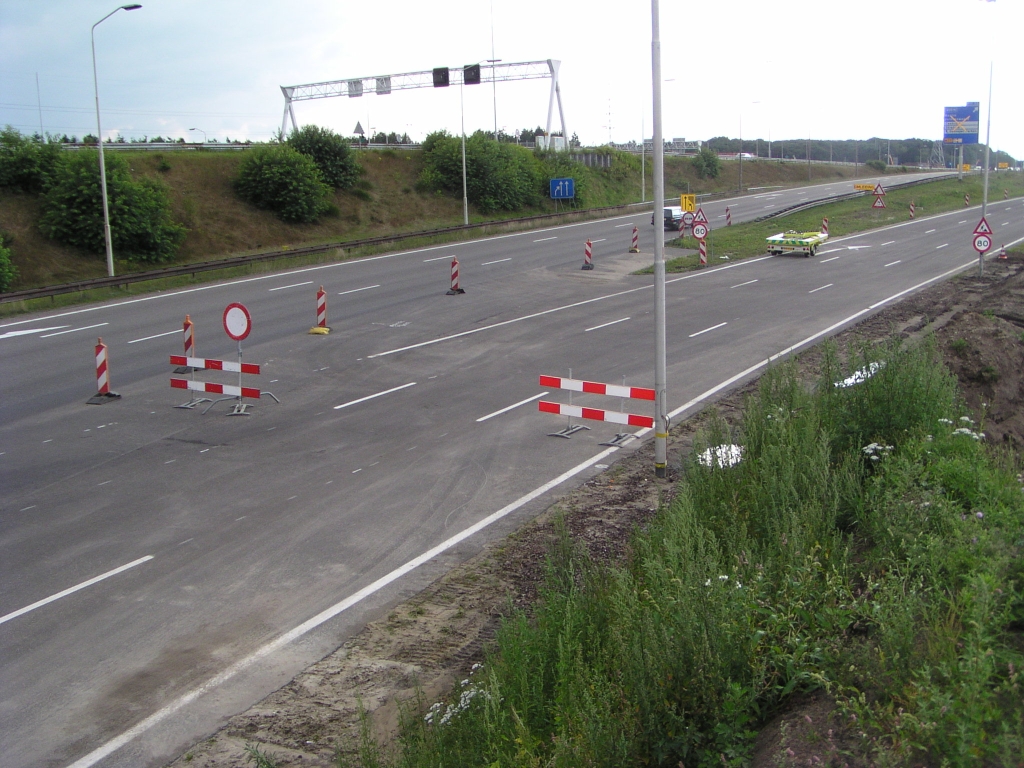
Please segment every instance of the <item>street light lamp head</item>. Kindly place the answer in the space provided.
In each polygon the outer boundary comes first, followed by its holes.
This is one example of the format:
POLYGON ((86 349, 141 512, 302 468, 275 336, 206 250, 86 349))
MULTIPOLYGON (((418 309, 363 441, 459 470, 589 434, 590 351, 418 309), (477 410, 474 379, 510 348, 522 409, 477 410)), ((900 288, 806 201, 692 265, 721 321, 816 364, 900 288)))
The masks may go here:
POLYGON ((121 6, 121 9, 128 11, 136 10, 142 8, 142 4, 129 4, 127 5, 121 6))

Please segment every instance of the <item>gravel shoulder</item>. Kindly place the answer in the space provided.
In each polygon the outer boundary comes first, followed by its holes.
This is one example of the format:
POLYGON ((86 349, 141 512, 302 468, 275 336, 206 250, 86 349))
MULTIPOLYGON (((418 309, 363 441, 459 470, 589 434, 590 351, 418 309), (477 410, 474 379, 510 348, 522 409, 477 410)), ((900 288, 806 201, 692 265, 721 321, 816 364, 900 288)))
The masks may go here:
MULTIPOLYGON (((377 740, 387 741, 396 735, 402 703, 413 705, 419 692, 425 705, 440 699, 482 659, 484 647, 494 636, 502 616, 513 607, 528 608, 535 599, 558 520, 600 560, 611 562, 624 558, 631 530, 646 523, 672 494, 678 477, 672 469, 664 481, 653 478, 653 445, 649 443, 619 460, 599 475, 567 493, 538 518, 501 542, 495 543, 359 633, 331 654, 175 760, 172 767, 232 768, 250 765, 245 748, 249 743, 274 756, 277 766, 334 767, 338 751, 352 757, 360 730, 362 710, 369 714, 377 740)), ((895 334, 911 340, 933 332, 948 365, 959 379, 967 403, 982 421, 988 440, 1020 455, 1024 440, 1024 251, 1016 251, 1008 259, 986 262, 984 277, 973 271, 910 296, 837 336, 841 349, 849 340, 883 340, 895 334)), ((805 744, 821 743, 829 723, 830 702, 814 696, 796 702, 762 729, 753 762, 754 766, 796 765, 805 744)), ((672 427, 669 448, 670 467, 678 467, 707 415, 702 413, 672 427)), ((731 423, 740 421, 744 399, 757 387, 755 382, 725 394, 712 407, 731 423)), ((800 366, 813 371, 821 351, 815 347, 799 356, 800 366)))

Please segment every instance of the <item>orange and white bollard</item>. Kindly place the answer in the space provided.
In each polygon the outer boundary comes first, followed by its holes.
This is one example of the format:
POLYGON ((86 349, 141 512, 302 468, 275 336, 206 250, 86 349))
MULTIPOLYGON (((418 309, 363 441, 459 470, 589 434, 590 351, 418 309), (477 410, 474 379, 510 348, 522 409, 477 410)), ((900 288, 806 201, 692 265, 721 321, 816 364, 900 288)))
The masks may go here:
POLYGON ((119 399, 120 395, 110 390, 110 382, 107 344, 102 343, 102 338, 98 338, 95 348, 95 363, 97 387, 97 394, 87 401, 88 404, 102 404, 114 399, 119 399))
POLYGON ((183 341, 184 353, 186 357, 195 357, 194 340, 194 325, 190 319, 190 315, 187 313, 183 325, 183 341))
POLYGON ((588 239, 585 244, 584 259, 584 263, 581 268, 583 270, 590 270, 594 269, 592 261, 592 242, 588 239))
POLYGON ((1005 246, 1001 245, 998 257, 999 260, 1007 260, 1007 254, 1006 256, 1005 246))
POLYGON ((631 245, 629 252, 632 253, 640 253, 639 244, 638 228, 634 225, 632 232, 632 236, 631 245))
POLYGON ((732 221, 730 207, 729 209, 728 205, 725 212, 726 220, 726 225, 731 227, 732 221))
POLYGON ((828 218, 823 218, 821 228, 821 233, 827 236, 829 234, 828 223, 828 218))
POLYGON ((451 288, 445 295, 452 295, 463 294, 465 293, 464 289, 461 289, 459 279, 459 263, 456 257, 453 256, 451 264, 451 288))
POLYGON ((699 261, 701 266, 707 266, 707 256, 706 241, 702 238, 699 242, 699 261))
POLYGON ((911 201, 909 207, 909 211, 910 219, 914 219, 915 217, 915 205, 913 201, 911 201))

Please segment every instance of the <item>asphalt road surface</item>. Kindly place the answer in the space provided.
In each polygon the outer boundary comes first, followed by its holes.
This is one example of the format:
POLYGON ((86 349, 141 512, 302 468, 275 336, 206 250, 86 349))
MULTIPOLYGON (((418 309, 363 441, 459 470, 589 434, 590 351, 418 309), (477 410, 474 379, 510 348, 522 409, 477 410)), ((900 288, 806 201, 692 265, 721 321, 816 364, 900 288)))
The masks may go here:
MULTIPOLYGON (((5 766, 158 766, 341 644, 364 624, 547 506, 558 489, 581 482, 625 449, 603 447, 623 427, 594 421, 568 441, 550 437, 567 419, 537 412, 538 398, 568 403, 568 392, 539 388, 540 374, 653 387, 654 343, 652 277, 629 274, 651 262, 653 231, 646 213, 306 268, 0 322, 0 720, 0 761, 5 766), (170 387, 169 355, 182 353, 181 324, 187 312, 195 324, 196 356, 236 362, 239 348, 222 330, 222 313, 229 302, 243 302, 252 316, 252 332, 242 344, 244 359, 262 368, 243 383, 270 392, 245 416, 228 417, 230 402, 179 410, 190 394, 170 387), (84 404, 95 391, 93 344, 100 335, 108 346, 112 387, 123 399, 100 406, 84 404), (319 285, 328 292, 329 336, 309 336, 319 285), (458 255, 464 295, 448 296, 450 256, 458 255), (593 241, 595 270, 580 271, 585 239, 593 241), (642 254, 627 254, 633 224, 638 227, 642 254)), ((976 207, 828 242, 816 257, 751 258, 669 278, 667 289, 669 403, 678 414, 691 410, 712 393, 757 374, 772 356, 819 339, 908 292, 978 263, 970 238, 981 211, 976 207)), ((808 198, 850 191, 845 182, 710 203, 704 208, 715 227, 728 205, 735 223, 808 198)), ((996 245, 1024 239, 1024 203, 1017 199, 988 206, 996 245)), ((650 415, 650 403, 575 393, 574 404, 650 415)), ((237 385, 238 374, 201 370, 195 379, 237 385)))

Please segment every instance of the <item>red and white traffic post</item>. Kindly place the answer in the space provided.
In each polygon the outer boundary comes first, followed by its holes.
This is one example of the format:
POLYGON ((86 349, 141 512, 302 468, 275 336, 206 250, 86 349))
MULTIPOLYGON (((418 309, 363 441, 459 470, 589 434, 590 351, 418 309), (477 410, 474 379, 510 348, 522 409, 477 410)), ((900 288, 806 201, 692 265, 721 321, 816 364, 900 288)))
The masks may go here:
POLYGON ((631 246, 629 252, 632 253, 640 253, 639 244, 638 228, 634 224, 632 234, 631 246))
POLYGON ((87 401, 87 404, 102 404, 114 399, 120 399, 120 395, 111 391, 108 352, 107 346, 103 343, 102 338, 98 338, 95 348, 95 367, 97 387, 97 393, 87 401))
POLYGON ((707 266, 707 253, 706 242, 704 239, 700 239, 698 245, 699 243, 699 261, 701 266, 707 266))
MULTIPOLYGON (((179 359, 188 360, 196 357, 194 330, 194 325, 190 319, 190 315, 187 314, 183 323, 183 339, 184 357, 179 359)), ((190 401, 174 407, 179 408, 190 409, 203 402, 210 402, 210 398, 200 397, 195 397, 190 389, 190 401)), ((180 374, 189 373, 194 382, 196 368, 191 366, 186 362, 182 362, 174 372, 180 374)))
POLYGON ((823 218, 821 226, 821 233, 828 236, 829 232, 829 227, 828 218, 823 218))
POLYGON ((451 286, 449 291, 447 291, 446 295, 452 295, 463 294, 465 293, 464 289, 461 289, 459 279, 459 263, 457 257, 453 256, 451 264, 451 286))
POLYGON ((729 207, 727 206, 725 213, 726 221, 726 226, 731 226, 732 222, 731 212, 729 207))
POLYGON ((593 270, 594 268, 592 260, 592 243, 590 239, 586 240, 584 254, 584 262, 581 268, 583 270, 593 270))
POLYGON ((914 219, 915 217, 915 205, 913 201, 911 201, 909 207, 909 213, 910 219, 914 219))
POLYGON ((327 305, 326 292, 321 284, 316 294, 316 316, 317 320, 316 325, 310 328, 309 334, 314 335, 327 335, 331 330, 327 325, 327 305))
POLYGON ((964 195, 964 206, 967 207, 970 205, 970 197, 969 193, 964 195))

